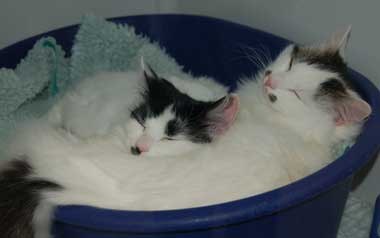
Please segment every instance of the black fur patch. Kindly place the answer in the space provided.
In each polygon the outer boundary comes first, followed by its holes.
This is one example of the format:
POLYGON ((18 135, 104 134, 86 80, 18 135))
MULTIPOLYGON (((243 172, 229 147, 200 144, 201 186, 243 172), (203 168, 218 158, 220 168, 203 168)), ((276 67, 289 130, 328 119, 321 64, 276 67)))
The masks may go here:
POLYGON ((323 50, 316 48, 309 48, 295 46, 292 54, 295 59, 300 62, 305 62, 311 65, 315 65, 321 69, 330 71, 338 74, 341 79, 343 80, 347 87, 352 88, 352 86, 348 74, 348 69, 347 65, 341 56, 338 51, 333 50, 329 49, 323 50))
POLYGON ((180 131, 181 130, 180 123, 178 120, 172 119, 174 120, 170 120, 167 124, 166 129, 165 131, 166 135, 170 136, 174 136, 178 134, 180 131))
POLYGON ((224 100, 219 100, 215 102, 205 102, 196 100, 181 92, 171 83, 165 79, 158 77, 153 71, 153 76, 145 74, 147 87, 142 93, 143 103, 132 110, 131 117, 135 118, 139 123, 143 125, 146 119, 157 117, 163 113, 170 105, 171 109, 175 116, 174 120, 168 122, 165 133, 169 138, 178 134, 181 134, 185 136, 191 141, 195 143, 208 143, 212 141, 209 128, 213 126, 212 122, 208 119, 208 113, 220 104, 224 100))
POLYGON ((152 117, 156 117, 162 113, 170 104, 172 104, 174 99, 179 96, 183 96, 181 94, 171 83, 164 79, 160 78, 153 78, 149 76, 146 76, 147 85, 145 90, 143 91, 142 95, 144 99, 145 104, 139 105, 147 111, 146 116, 152 117))
POLYGON ((49 181, 41 179, 32 179, 27 177, 33 173, 33 169, 28 163, 25 158, 18 158, 6 164, 6 168, 3 168, 0 172, 0 236, 5 238, 34 238, 32 222, 34 211, 38 204, 40 199, 40 192, 44 190, 57 190, 62 188, 59 185, 49 181))
POLYGON ((345 86, 342 82, 337 79, 333 78, 331 78, 321 84, 318 91, 316 95, 316 98, 318 98, 326 96, 334 100, 338 100, 344 98, 348 96, 347 90, 345 86))
POLYGON ((220 102, 202 102, 195 100, 191 98, 184 94, 185 97, 181 100, 174 102, 173 106, 173 110, 177 118, 179 118, 183 125, 178 133, 184 133, 192 142, 197 143, 207 143, 211 142, 213 137, 210 134, 209 128, 214 126, 213 124, 214 122, 209 120, 208 116, 209 112, 217 106, 220 102))

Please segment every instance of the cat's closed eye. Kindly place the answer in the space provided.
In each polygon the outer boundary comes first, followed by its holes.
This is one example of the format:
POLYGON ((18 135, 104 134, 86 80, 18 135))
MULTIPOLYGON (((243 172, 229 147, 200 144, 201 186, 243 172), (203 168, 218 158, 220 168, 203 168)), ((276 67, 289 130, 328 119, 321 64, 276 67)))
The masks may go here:
POLYGON ((170 141, 179 140, 171 137, 164 137, 160 140, 163 141, 170 141))
POLYGON ((132 111, 131 113, 131 117, 135 120, 145 129, 145 125, 144 120, 135 112, 137 111, 132 111))
POLYGON ((298 92, 297 91, 297 90, 292 89, 288 89, 288 91, 292 92, 300 101, 301 99, 301 98, 298 92))

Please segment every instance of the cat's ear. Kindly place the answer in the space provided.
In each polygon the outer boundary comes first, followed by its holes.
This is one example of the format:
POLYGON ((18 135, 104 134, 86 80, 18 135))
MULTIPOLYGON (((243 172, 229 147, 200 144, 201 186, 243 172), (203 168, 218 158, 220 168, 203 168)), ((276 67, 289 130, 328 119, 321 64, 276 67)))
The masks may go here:
POLYGON ((336 126, 339 126, 352 124, 361 122, 365 119, 371 114, 372 110, 370 105, 366 102, 360 98, 356 96, 354 96, 350 95, 336 101, 334 105, 335 115, 335 122, 336 126))
POLYGON ((239 98, 236 94, 231 94, 220 99, 213 103, 212 108, 207 115, 212 130, 213 136, 223 135, 231 126, 235 120, 239 110, 239 98))
POLYGON ((140 60, 140 65, 142 73, 142 78, 148 82, 151 80, 153 80, 160 79, 153 69, 151 68, 149 64, 145 63, 143 56, 142 56, 140 60))
POLYGON ((322 49, 328 50, 332 50, 338 52, 341 56, 343 59, 345 55, 345 51, 350 37, 351 31, 351 26, 348 26, 346 29, 337 31, 325 42, 321 45, 322 49))

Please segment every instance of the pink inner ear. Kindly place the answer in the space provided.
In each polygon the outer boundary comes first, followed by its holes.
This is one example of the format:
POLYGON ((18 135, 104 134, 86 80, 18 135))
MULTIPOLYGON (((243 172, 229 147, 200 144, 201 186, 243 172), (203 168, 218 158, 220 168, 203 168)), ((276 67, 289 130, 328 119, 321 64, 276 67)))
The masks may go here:
POLYGON ((225 100, 229 100, 218 107, 222 107, 220 118, 220 120, 216 121, 216 135, 220 135, 224 133, 228 130, 235 120, 239 109, 239 99, 237 95, 231 95, 225 100))
POLYGON ((372 111, 370 105, 362 99, 349 97, 349 98, 345 99, 340 102, 337 103, 335 108, 336 114, 335 122, 336 126, 340 126, 350 124, 356 123, 360 122, 366 118, 370 115, 372 111))

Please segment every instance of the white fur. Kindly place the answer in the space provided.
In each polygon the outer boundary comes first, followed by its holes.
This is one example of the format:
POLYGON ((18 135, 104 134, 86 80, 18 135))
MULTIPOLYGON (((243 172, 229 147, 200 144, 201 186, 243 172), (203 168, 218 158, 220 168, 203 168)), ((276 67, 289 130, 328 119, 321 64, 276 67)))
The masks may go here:
MULTIPOLYGON (((279 98, 274 104, 268 100, 268 93, 263 86, 263 74, 257 75, 257 81, 243 81, 236 94, 240 97, 240 111, 235 122, 225 134, 209 145, 199 145, 188 150, 179 148, 180 155, 163 155, 158 152, 143 154, 138 157, 129 154, 128 141, 133 141, 141 135, 137 123, 115 123, 123 120, 124 116, 110 117, 108 107, 121 112, 133 104, 134 100, 125 100, 125 96, 130 88, 126 84, 124 74, 104 75, 94 77, 100 81, 96 83, 83 82, 88 84, 83 91, 75 92, 75 95, 81 95, 77 108, 73 109, 64 103, 59 105, 51 115, 56 126, 63 121, 71 131, 82 133, 88 139, 82 140, 62 129, 49 125, 45 119, 32 122, 20 129, 10 146, 10 155, 27 154, 35 171, 35 175, 58 183, 64 187, 64 191, 44 192, 44 201, 54 204, 82 204, 108 208, 134 210, 161 210, 194 207, 220 203, 243 198, 274 189, 309 175, 332 161, 331 146, 341 139, 349 139, 357 134, 360 126, 336 128, 331 115, 313 102, 307 90, 315 90, 316 84, 330 74, 302 64, 295 66, 294 71, 285 72, 290 59, 290 50, 286 49, 281 55, 269 68, 278 82, 278 88, 270 92, 279 98), (106 82, 100 82, 105 75, 111 79, 115 76, 115 84, 120 83, 120 90, 108 94, 106 82), (81 105, 90 105, 93 94, 100 98, 106 109, 97 106, 91 107, 81 105), (288 91, 289 88, 304 90, 301 101, 288 91), (107 89, 100 97, 92 91, 107 89), (94 117, 100 111, 101 116, 98 122, 94 117), (88 137, 95 133, 101 137, 88 137), (305 83, 306 74, 310 80, 305 83)), ((207 89, 206 85, 215 85, 212 81, 185 82, 173 77, 172 82, 182 90, 189 93, 199 86, 204 92, 194 96, 209 99, 218 98, 213 90, 207 89)), ((166 142, 158 141, 154 148, 165 148, 166 142)), ((139 78, 136 74, 130 74, 131 78, 139 78)), ((166 151, 177 147, 170 146, 166 151)))
MULTIPOLYGON (((198 145, 185 140, 173 141, 162 141, 166 123, 174 115, 170 115, 170 110, 156 118, 147 121, 147 126, 146 130, 134 120, 130 118, 130 111, 141 102, 140 94, 145 84, 145 80, 142 72, 104 72, 83 80, 70 91, 64 95, 48 114, 48 121, 55 127, 61 127, 69 131, 82 139, 87 139, 93 137, 101 137, 113 133, 118 133, 123 139, 126 149, 136 146, 138 142, 142 143, 141 139, 144 135, 145 141, 143 144, 147 145, 147 137, 150 141, 149 150, 146 154, 161 155, 170 155, 178 154, 198 148, 198 145)), ((175 87, 193 98, 204 101, 209 101, 218 99, 226 95, 227 89, 209 78, 201 77, 195 80, 186 79, 170 76, 166 79, 171 82, 175 87)), ((143 68, 145 68, 142 61, 143 68)))
MULTIPOLYGON (((278 112, 274 118, 278 123, 283 124, 294 130, 306 140, 314 141, 323 145, 327 148, 344 140, 349 140, 353 138, 358 134, 362 124, 361 123, 349 124, 342 126, 335 126, 333 118, 335 114, 327 109, 331 102, 326 100, 325 105, 319 101, 315 100, 315 95, 321 83, 330 78, 339 78, 338 74, 324 70, 320 70, 315 66, 302 62, 294 63, 290 71, 288 69, 293 45, 286 47, 278 57, 267 69, 272 71, 271 76, 276 85, 275 89, 262 87, 268 106, 278 112), (278 100, 274 103, 270 103, 267 94, 274 94, 278 100), (300 99, 294 94, 291 90, 295 90, 298 94, 300 99)), ((255 90, 248 86, 241 86, 243 91, 255 90)), ((353 97, 360 98, 354 91, 348 90, 353 97)), ((265 76, 261 72, 258 76, 259 80, 264 80, 265 76)), ((247 101, 252 100, 249 97, 247 101)))
MULTIPOLYGON (((109 133, 114 126, 126 121, 130 114, 130 109, 138 103, 140 98, 138 96, 145 84, 142 72, 107 72, 101 73, 83 80, 64 96, 54 107, 49 114, 49 120, 56 126, 61 126, 82 138, 86 138, 96 136, 103 136, 109 133)), ((173 76, 168 78, 179 90, 196 99, 205 101, 218 99, 226 94, 226 88, 205 77, 202 77, 196 80, 184 80, 173 76)))
POLYGON ((176 155, 184 153, 196 149, 200 146, 178 135, 175 138, 178 140, 169 140, 171 141, 165 139, 165 128, 169 120, 173 119, 174 117, 173 113, 170 106, 159 116, 151 118, 147 118, 144 128, 135 121, 137 120, 130 119, 127 123, 125 132, 127 139, 126 140, 126 148, 134 146, 141 148, 147 148, 144 152, 145 156, 153 156, 176 155))
MULTIPOLYGON (((280 87, 272 92, 278 96, 278 100, 275 104, 270 102, 263 87, 263 78, 260 73, 256 82, 248 80, 242 84, 237 92, 241 102, 239 114, 234 124, 225 135, 208 145, 198 145, 190 150, 182 150, 175 146, 164 149, 166 145, 179 141, 157 141, 158 145, 154 146, 157 150, 136 157, 130 154, 128 141, 135 141, 132 134, 140 127, 135 122, 114 126, 112 131, 101 137, 93 137, 82 140, 41 120, 22 129, 21 138, 14 140, 14 153, 28 155, 37 175, 54 181, 66 188, 63 192, 54 192, 46 194, 46 200, 56 204, 85 204, 103 207, 136 210, 151 210, 172 209, 205 205, 223 202, 241 198, 264 192, 297 180, 321 168, 333 160, 330 151, 331 145, 336 137, 332 116, 315 105, 307 105, 301 102, 293 95, 280 87), (179 151, 181 155, 168 155, 170 150, 179 151)), ((306 69, 302 64, 296 72, 283 73, 282 62, 289 61, 289 55, 284 54, 269 67, 275 75, 281 75, 284 87, 303 87, 303 81, 297 78, 307 74, 306 70, 316 77, 311 80, 318 80, 327 76, 312 68, 306 69)), ((149 132, 155 139, 160 138, 163 129, 159 126, 171 118, 169 111, 159 120, 148 122, 148 127, 156 128, 149 132)), ((135 136, 139 137, 144 133, 141 129, 135 136)), ((123 99, 127 90, 119 93, 123 99)), ((312 90, 314 85, 306 84, 312 90)))
POLYGON ((72 90, 67 93, 52 110, 49 114, 49 119, 55 126, 61 126, 82 138, 86 138, 94 136, 101 136, 107 134, 114 125, 126 120, 129 116, 130 112, 130 107, 137 103, 137 96, 140 91, 144 82, 141 78, 140 74, 136 72, 132 72, 120 73, 116 72, 114 73, 101 73, 92 77, 85 79, 72 90))

